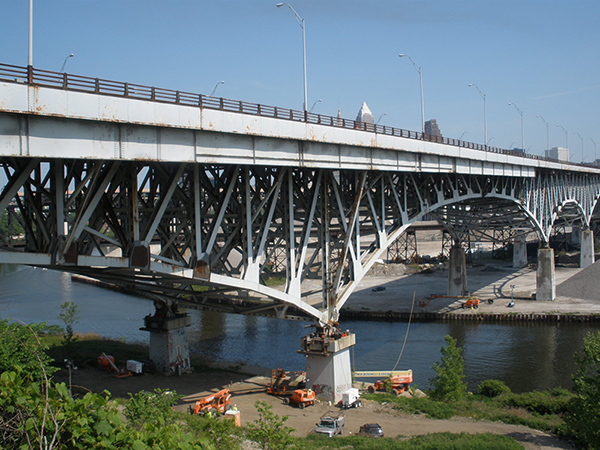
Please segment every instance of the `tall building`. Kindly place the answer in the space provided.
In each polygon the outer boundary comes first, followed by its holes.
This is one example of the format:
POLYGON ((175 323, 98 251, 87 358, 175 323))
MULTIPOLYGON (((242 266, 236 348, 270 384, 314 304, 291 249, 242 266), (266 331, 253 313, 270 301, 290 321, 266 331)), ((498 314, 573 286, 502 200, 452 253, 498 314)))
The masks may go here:
POLYGON ((562 161, 569 161, 569 149, 567 148, 558 147, 554 147, 545 151, 546 157, 557 160, 562 161))
POLYGON ((357 123, 358 122, 362 122, 372 124, 374 124, 374 119, 373 115, 371 111, 367 105, 364 101, 360 109, 356 118, 357 123))
POLYGON ((429 135, 442 137, 440 136, 442 136, 438 125, 435 119, 431 119, 431 120, 425 122, 425 133, 429 135))

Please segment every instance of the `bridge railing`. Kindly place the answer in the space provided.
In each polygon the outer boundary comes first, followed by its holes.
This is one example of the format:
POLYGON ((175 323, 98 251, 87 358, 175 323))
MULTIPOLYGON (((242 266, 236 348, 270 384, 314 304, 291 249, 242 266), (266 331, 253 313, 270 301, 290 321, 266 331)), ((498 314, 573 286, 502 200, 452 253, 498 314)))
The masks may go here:
MULTIPOLYGON (((19 83, 84 92, 130 98, 226 111, 322 125, 363 131, 406 138, 422 140, 466 148, 534 159, 561 162, 555 159, 543 157, 522 152, 504 149, 446 137, 436 136, 414 131, 353 120, 278 107, 252 103, 200 94, 141 85, 43 70, 28 67, 0 64, 0 81, 19 83)), ((570 163, 576 165, 586 166, 586 164, 570 163)))

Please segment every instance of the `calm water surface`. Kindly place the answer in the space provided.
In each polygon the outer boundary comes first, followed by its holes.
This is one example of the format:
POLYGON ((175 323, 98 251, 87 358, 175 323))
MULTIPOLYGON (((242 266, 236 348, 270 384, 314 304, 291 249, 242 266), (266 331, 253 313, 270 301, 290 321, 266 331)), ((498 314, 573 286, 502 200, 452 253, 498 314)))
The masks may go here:
MULTIPOLYGON (((440 357, 440 348, 445 345, 444 336, 451 335, 463 350, 466 380, 473 391, 479 382, 486 379, 501 379, 516 392, 571 386, 570 376, 574 370, 573 352, 580 350, 586 333, 600 331, 600 324, 540 323, 509 323, 487 324, 464 322, 446 322, 412 323, 407 333, 408 323, 348 321, 341 324, 342 328, 354 330, 358 339, 353 352, 356 370, 391 370, 401 355, 397 369, 412 369, 417 387, 429 388, 429 379, 435 375, 432 366, 440 357), (405 335, 407 339, 402 353, 405 335)), ((96 333, 103 336, 135 342, 149 343, 149 333, 139 330, 143 323, 143 317, 155 311, 151 301, 72 281, 69 274, 21 266, 0 266, 0 318, 17 319, 27 323, 45 322, 64 326, 58 318, 61 303, 72 300, 78 304, 81 317, 74 331, 96 333)), ((190 311, 193 322, 188 332, 191 353, 205 355, 217 361, 240 362, 269 368, 283 367, 289 370, 304 369, 304 356, 297 354, 301 337, 311 331, 304 327, 309 323, 208 312, 190 311)))

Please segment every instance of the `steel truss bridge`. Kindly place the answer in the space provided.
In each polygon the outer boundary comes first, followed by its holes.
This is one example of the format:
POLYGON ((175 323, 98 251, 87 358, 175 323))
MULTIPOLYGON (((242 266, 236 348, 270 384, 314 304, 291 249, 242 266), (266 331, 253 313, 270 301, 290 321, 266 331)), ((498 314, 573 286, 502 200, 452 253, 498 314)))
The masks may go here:
POLYGON ((511 238, 533 234, 546 246, 554 227, 568 223, 587 228, 600 194, 600 169, 541 158, 461 141, 321 115, 181 92, 0 64, 0 163, 5 181, 0 193, 0 210, 4 223, 0 237, 0 262, 28 264, 89 276, 127 289, 161 303, 283 318, 309 318, 326 325, 336 321, 340 310, 370 268, 411 225, 426 216, 435 218, 451 235, 457 246, 469 239, 490 240, 509 229, 511 238))

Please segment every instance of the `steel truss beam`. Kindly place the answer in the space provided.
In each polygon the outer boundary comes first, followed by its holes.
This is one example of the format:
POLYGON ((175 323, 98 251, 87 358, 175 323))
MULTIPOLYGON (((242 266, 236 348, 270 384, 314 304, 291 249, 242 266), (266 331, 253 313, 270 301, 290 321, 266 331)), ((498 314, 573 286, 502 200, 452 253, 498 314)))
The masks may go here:
POLYGON ((534 232, 546 243, 554 223, 562 216, 576 217, 587 226, 600 192, 599 176, 574 173, 541 172, 535 179, 441 174, 148 162, 144 161, 46 160, 27 158, 5 158, 0 160, 7 182, 0 194, 0 210, 10 217, 10 226, 0 229, 0 261, 39 265, 89 276, 125 288, 158 301, 176 301, 200 308, 290 318, 313 318, 325 324, 336 321, 344 303, 373 264, 410 225, 430 213, 447 229, 456 243, 466 243, 470 238, 493 239, 500 230, 512 229, 512 236, 534 232))

